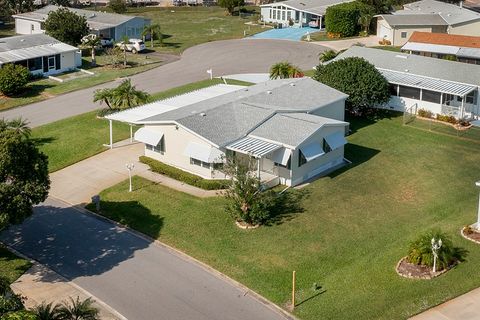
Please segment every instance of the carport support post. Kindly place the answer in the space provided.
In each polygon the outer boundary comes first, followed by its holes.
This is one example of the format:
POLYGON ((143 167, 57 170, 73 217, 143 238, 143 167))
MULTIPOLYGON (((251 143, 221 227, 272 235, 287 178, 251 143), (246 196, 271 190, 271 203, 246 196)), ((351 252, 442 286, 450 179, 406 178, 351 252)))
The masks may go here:
POLYGON ((113 149, 113 135, 112 120, 109 120, 109 130, 110 142, 109 146, 110 144, 110 149, 113 149))
POLYGON ((131 123, 130 126, 130 142, 133 143, 133 129, 131 123))
POLYGON ((257 158, 257 165, 258 173, 258 177, 259 181, 261 179, 260 174, 260 158, 257 158))

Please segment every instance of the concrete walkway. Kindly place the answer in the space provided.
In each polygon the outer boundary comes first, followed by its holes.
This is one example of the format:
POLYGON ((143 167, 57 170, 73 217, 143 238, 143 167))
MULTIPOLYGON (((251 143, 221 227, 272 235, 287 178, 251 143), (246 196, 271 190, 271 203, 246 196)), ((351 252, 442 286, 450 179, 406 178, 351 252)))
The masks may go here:
POLYGON ((216 191, 209 191, 194 187, 162 175, 151 172, 148 166, 138 161, 139 156, 143 155, 144 151, 144 145, 140 143, 129 144, 125 145, 125 141, 120 143, 121 146, 111 149, 50 174, 51 184, 50 195, 56 198, 74 205, 85 204, 91 202, 91 196, 99 193, 103 190, 116 184, 128 178, 128 172, 126 168, 126 163, 134 163, 135 167, 132 173, 179 191, 187 193, 199 197, 209 197, 218 195, 216 191))
POLYGON ((380 38, 373 36, 358 38, 342 40, 322 41, 310 42, 313 44, 328 48, 337 51, 344 50, 349 48, 353 45, 357 44, 361 44, 368 47, 374 46, 378 46, 380 38))
POLYGON ((476 320, 480 319, 480 287, 467 293, 428 310, 416 316, 409 319, 411 320, 476 320))
POLYGON ((89 298, 95 299, 94 306, 98 308, 100 316, 102 320, 121 320, 126 319, 101 301, 97 300, 78 286, 48 268, 37 263, 33 263, 35 264, 10 286, 15 293, 28 298, 24 302, 25 308, 30 309, 44 302, 56 304, 67 301, 71 298, 75 299, 78 297, 82 300, 89 298))

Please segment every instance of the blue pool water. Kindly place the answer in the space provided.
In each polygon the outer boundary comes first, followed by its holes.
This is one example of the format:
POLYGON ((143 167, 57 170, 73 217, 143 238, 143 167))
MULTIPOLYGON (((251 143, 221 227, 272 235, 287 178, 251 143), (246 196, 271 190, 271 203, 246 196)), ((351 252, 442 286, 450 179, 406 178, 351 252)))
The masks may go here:
POLYGON ((303 36, 307 34, 307 32, 311 33, 320 31, 319 29, 307 27, 301 28, 287 27, 289 28, 276 29, 272 29, 254 35, 250 38, 263 39, 274 39, 293 40, 300 41, 303 36))

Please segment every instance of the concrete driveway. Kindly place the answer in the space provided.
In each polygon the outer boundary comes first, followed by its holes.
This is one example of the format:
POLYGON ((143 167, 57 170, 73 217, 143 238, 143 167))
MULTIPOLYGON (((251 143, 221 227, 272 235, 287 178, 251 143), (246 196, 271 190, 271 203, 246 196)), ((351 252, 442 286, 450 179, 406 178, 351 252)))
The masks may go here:
POLYGON ((310 42, 313 44, 321 46, 322 48, 326 48, 331 49, 337 51, 344 50, 349 48, 353 45, 360 44, 368 47, 377 46, 379 45, 378 42, 381 38, 372 35, 368 37, 357 38, 342 40, 322 41, 310 42))
MULTIPOLYGON (((225 279, 189 258, 161 245, 154 243, 101 219, 80 212, 63 202, 50 198, 44 203, 34 208, 34 214, 21 225, 13 226, 0 234, 0 240, 27 256, 38 261, 89 292, 128 319, 143 320, 161 319, 166 320, 238 320, 242 319, 257 320, 276 320, 287 319, 284 315, 269 305, 253 297, 248 290, 225 279)), ((164 224, 169 221, 159 221, 164 224)))
MULTIPOLYGON (((304 69, 310 69, 318 64, 318 54, 323 51, 324 47, 302 42, 294 42, 278 40, 267 40, 241 39, 206 43, 187 49, 182 55, 180 60, 159 67, 131 77, 133 83, 140 89, 151 93, 163 91, 168 89, 204 79, 208 77, 206 70, 212 68, 215 76, 230 74, 268 72, 270 66, 279 61, 289 61, 304 69)), ((0 118, 13 118, 22 117, 29 120, 32 127, 56 121, 68 117, 97 109, 99 105, 92 103, 93 92, 99 88, 117 86, 120 80, 62 95, 51 99, 6 111, 0 113, 0 118)))

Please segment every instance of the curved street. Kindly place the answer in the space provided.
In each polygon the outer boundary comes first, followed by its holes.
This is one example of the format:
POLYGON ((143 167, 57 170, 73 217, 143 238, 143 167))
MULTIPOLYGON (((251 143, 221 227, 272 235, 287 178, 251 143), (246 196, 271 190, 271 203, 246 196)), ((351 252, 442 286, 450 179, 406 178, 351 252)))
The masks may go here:
MULTIPOLYGON (((326 49, 325 47, 304 42, 281 40, 269 40, 241 39, 212 42, 199 45, 188 49, 182 54, 181 59, 130 77, 137 88, 152 93, 158 92, 208 78, 207 70, 212 68, 214 76, 218 76, 230 74, 268 72, 270 65, 280 61, 288 61, 305 70, 311 69, 318 64, 318 54, 326 49)), ((62 95, 43 101, 1 112, 0 117, 10 119, 20 117, 27 119, 32 127, 44 124, 97 109, 99 106, 92 102, 93 93, 96 89, 117 86, 120 80, 119 80, 62 95)))

